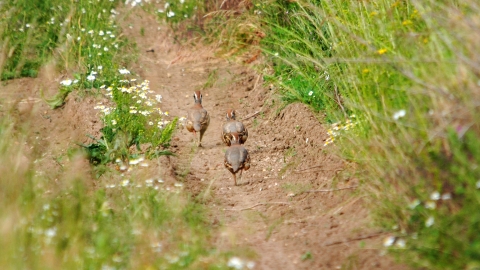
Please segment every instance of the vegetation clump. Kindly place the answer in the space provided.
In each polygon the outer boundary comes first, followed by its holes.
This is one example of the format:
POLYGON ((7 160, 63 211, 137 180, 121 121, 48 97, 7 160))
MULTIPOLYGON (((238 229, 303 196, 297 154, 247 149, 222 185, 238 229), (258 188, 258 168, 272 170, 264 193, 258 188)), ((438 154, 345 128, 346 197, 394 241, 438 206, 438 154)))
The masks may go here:
MULTIPOLYGON (((172 122, 163 118, 168 116, 168 112, 164 112, 158 107, 163 97, 159 95, 152 96, 154 92, 149 88, 149 81, 144 81, 140 84, 136 84, 136 79, 119 80, 117 85, 113 84, 107 87, 104 85, 100 87, 104 96, 108 98, 108 104, 99 103, 94 107, 101 112, 104 126, 101 130, 102 134, 102 138, 95 141, 97 142, 84 146, 88 152, 90 160, 94 165, 104 164, 119 159, 123 162, 128 162, 131 153, 130 148, 136 145, 136 149, 150 158, 172 153, 163 149, 167 147, 177 123, 177 117, 172 122), (149 145, 141 152, 141 145, 142 145, 149 145)), ((129 70, 123 69, 119 71, 125 73, 129 70)))

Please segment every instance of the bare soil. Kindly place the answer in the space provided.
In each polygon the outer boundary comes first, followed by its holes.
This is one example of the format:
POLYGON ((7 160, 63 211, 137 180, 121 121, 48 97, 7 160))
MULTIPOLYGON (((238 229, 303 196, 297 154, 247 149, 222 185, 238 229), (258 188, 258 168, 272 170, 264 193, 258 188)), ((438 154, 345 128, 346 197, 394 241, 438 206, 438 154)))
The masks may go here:
MULTIPOLYGON (((321 117, 302 104, 291 104, 282 109, 280 100, 274 90, 263 85, 262 77, 247 66, 215 57, 212 48, 200 46, 193 47, 177 45, 167 26, 158 24, 154 16, 140 9, 136 9, 123 19, 121 24, 125 35, 136 42, 140 53, 138 61, 131 70, 142 78, 150 81, 151 89, 163 96, 162 109, 174 116, 186 116, 188 108, 193 105, 193 91, 202 90, 204 108, 210 113, 211 121, 200 148, 195 147, 192 135, 184 128, 179 128, 172 141, 172 148, 177 156, 160 158, 150 162, 151 166, 126 174, 151 176, 158 175, 165 179, 165 186, 182 181, 185 190, 210 209, 211 229, 215 231, 214 243, 221 250, 237 247, 244 247, 255 252, 255 269, 408 269, 383 254, 382 241, 385 235, 371 225, 368 206, 356 192, 357 180, 347 173, 356 165, 347 163, 336 155, 332 145, 323 147, 327 135, 325 127, 321 125, 321 117), (226 110, 233 107, 249 130, 249 137, 245 145, 252 159, 252 166, 234 186, 232 176, 223 166, 225 146, 221 143, 220 134, 226 110)), ((80 97, 72 92, 63 108, 52 110, 41 100, 41 90, 48 94, 55 93, 63 76, 44 69, 39 78, 29 78, 2 82, 0 98, 7 100, 17 115, 30 127, 32 148, 42 153, 38 168, 51 179, 60 181, 64 168, 68 167, 64 158, 68 150, 92 141, 85 134, 98 137, 102 126, 98 112, 93 109, 96 102, 94 97, 80 97)), ((117 181, 121 178, 110 174, 92 182, 94 186, 117 181)), ((90 166, 83 159, 75 167, 77 172, 90 173, 90 166)))

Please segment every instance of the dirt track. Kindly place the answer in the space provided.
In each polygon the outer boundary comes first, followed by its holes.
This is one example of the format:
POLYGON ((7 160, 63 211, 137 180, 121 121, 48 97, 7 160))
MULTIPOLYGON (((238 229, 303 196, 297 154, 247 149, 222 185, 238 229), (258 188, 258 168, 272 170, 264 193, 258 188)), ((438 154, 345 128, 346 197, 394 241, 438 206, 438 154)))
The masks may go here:
MULTIPOLYGON (((124 34, 137 42, 140 53, 139 61, 131 70, 143 79, 150 80, 150 88, 163 96, 162 109, 174 116, 186 116, 187 109, 193 104, 193 91, 202 89, 208 81, 214 84, 202 90, 204 105, 211 117, 211 122, 203 141, 204 148, 195 148, 192 134, 181 128, 175 135, 172 144, 176 157, 162 157, 144 172, 136 174, 162 174, 167 184, 180 181, 184 183, 184 189, 210 208, 212 229, 216 231, 215 243, 220 250, 235 246, 241 246, 254 251, 257 269, 407 269, 383 254, 381 243, 384 236, 371 226, 367 210, 361 196, 352 196, 356 189, 345 189, 359 184, 344 169, 349 165, 333 154, 330 147, 322 147, 327 135, 316 116, 305 105, 293 104, 277 112, 279 101, 274 91, 263 87, 261 78, 247 67, 214 57, 211 49, 203 47, 189 48, 176 45, 163 24, 160 31, 154 16, 137 9, 122 22, 124 34), (230 173, 222 166, 225 147, 221 144, 220 133, 227 108, 235 108, 239 118, 250 117, 244 121, 250 134, 245 146, 249 151, 252 159, 252 166, 239 181, 240 186, 234 186, 230 173), (141 35, 141 27, 147 35, 141 35)), ((18 106, 20 115, 33 115, 34 131, 45 135, 36 142, 45 152, 43 162, 47 172, 61 169, 54 159, 77 142, 86 143, 88 139, 85 134, 97 135, 101 125, 92 98, 78 99, 72 94, 63 108, 53 111, 40 101, 40 88, 55 89, 60 78, 41 77, 37 79, 22 79, 9 82, 2 94, 14 93, 15 97, 7 97, 27 104, 18 106)))
POLYGON ((134 28, 123 28, 129 37, 134 37, 141 53, 136 71, 144 78, 151 81, 152 88, 164 97, 163 109, 168 111, 173 115, 186 116, 186 111, 193 103, 193 91, 202 89, 208 80, 214 84, 202 91, 204 98, 203 104, 211 116, 211 122, 203 141, 204 148, 195 148, 192 135, 183 129, 176 134, 173 144, 177 157, 168 159, 167 163, 171 169, 164 172, 185 183, 187 191, 206 203, 211 210, 212 226, 219 230, 216 241, 220 249, 238 245, 253 249, 257 254, 256 269, 405 269, 396 265, 379 249, 383 236, 369 226, 368 212, 365 208, 361 197, 351 195, 355 191, 350 189, 328 192, 310 192, 316 190, 348 188, 357 185, 356 180, 343 171, 347 164, 322 146, 328 135, 314 114, 305 105, 293 104, 277 113, 278 102, 273 91, 264 88, 260 77, 246 67, 215 58, 209 48, 197 47, 192 49, 174 45, 168 31, 158 31, 154 17, 139 10, 126 20, 134 28), (224 147, 219 138, 227 108, 236 108, 239 118, 250 117, 244 121, 249 130, 249 138, 245 145, 252 157, 252 168, 244 174, 238 186, 234 186, 230 173, 223 166, 224 147), (142 37, 139 33, 142 26, 146 33, 157 33, 142 37))

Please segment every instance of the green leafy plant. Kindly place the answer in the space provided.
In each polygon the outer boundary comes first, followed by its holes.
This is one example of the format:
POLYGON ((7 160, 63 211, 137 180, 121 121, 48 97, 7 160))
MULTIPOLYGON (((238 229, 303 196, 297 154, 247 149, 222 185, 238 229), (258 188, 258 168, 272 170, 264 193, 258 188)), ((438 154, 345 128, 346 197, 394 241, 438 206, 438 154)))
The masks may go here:
POLYGON ((44 101, 53 109, 59 108, 60 107, 64 105, 66 97, 67 97, 69 93, 73 90, 71 87, 66 87, 64 86, 60 88, 58 93, 56 94, 51 98, 46 98, 43 93, 42 91, 41 94, 41 95, 44 101))

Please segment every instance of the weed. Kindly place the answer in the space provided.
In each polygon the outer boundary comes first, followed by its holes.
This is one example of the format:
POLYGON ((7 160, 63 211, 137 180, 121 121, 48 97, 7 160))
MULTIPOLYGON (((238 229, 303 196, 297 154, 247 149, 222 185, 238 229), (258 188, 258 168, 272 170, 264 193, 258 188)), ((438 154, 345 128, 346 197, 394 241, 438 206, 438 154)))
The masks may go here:
POLYGON ((305 252, 301 257, 302 262, 303 261, 313 259, 313 257, 310 251, 305 252))
POLYGON ((260 122, 256 119, 258 118, 254 118, 253 123, 252 122, 253 129, 256 129, 258 127, 259 123, 260 122))
POLYGON ((267 229, 267 233, 265 237, 265 239, 267 242, 270 238, 272 234, 277 227, 283 223, 283 218, 278 218, 280 219, 273 220, 272 222, 268 222, 269 224, 267 229))
POLYGON ((290 192, 295 194, 299 194, 312 189, 312 185, 310 184, 289 183, 285 183, 281 186, 285 191, 290 192))
POLYGON ((283 176, 287 171, 288 170, 295 167, 299 164, 299 161, 294 159, 292 160, 291 158, 297 155, 297 151, 296 151, 295 147, 291 147, 284 151, 283 160, 284 165, 280 171, 279 172, 279 176, 283 176))
POLYGON ((347 257, 346 261, 343 263, 341 268, 342 270, 357 269, 359 264, 359 260, 358 255, 356 255, 355 254, 347 257))
POLYGON ((279 170, 279 174, 278 172, 279 177, 283 177, 284 174, 290 169, 292 169, 296 167, 299 163, 298 161, 293 161, 286 163, 284 159, 284 165, 280 171, 279 170))
POLYGON ((296 156, 297 155, 297 151, 296 151, 295 147, 291 147, 284 151, 284 161, 287 158, 296 156))
POLYGON ((327 133, 329 136, 326 140, 324 144, 324 146, 326 146, 333 143, 337 137, 344 135, 345 137, 345 133, 351 129, 354 128, 357 123, 355 117, 356 116, 352 114, 345 122, 346 123, 338 122, 332 123, 327 131, 327 133))
POLYGON ((214 86, 218 79, 219 78, 218 71, 216 68, 209 73, 207 80, 202 87, 202 89, 206 89, 211 88, 214 86))
POLYGON ((41 92, 41 96, 48 105, 53 109, 59 108, 60 107, 64 105, 66 97, 67 97, 69 93, 73 90, 72 88, 63 86, 63 87, 60 88, 59 91, 54 97, 50 98, 45 98, 42 91, 41 92))

